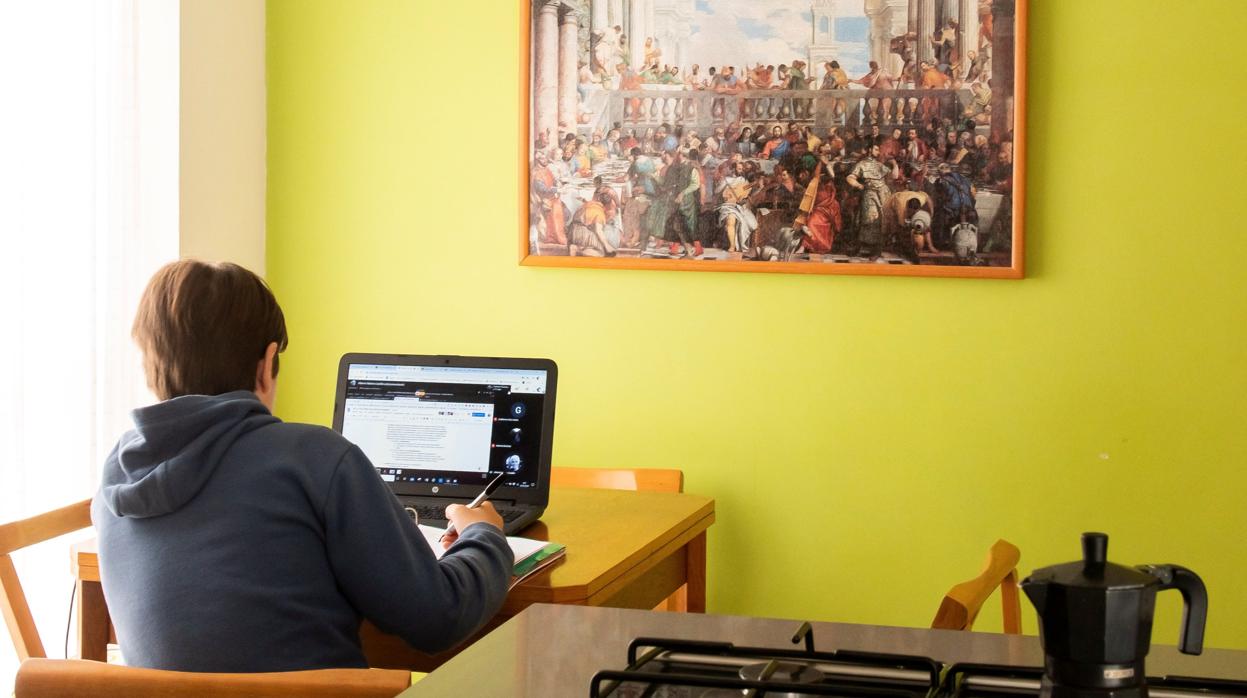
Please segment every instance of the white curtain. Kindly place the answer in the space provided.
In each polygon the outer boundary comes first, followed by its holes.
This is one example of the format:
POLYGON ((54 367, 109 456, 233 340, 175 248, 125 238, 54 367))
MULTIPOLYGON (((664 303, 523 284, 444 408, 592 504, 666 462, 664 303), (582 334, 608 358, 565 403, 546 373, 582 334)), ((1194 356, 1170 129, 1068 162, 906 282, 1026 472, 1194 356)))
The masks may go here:
MULTIPOLYGON (((151 401, 129 333, 138 298, 148 278, 160 265, 178 256, 179 3, 175 0, 0 0, 0 232, 0 521, 12 521, 92 496, 100 464, 119 435, 129 426, 128 410, 151 401)), ((48 655, 62 656, 72 581, 67 540, 59 540, 13 556, 48 655)), ((9 692, 17 658, 6 635, 0 649, 0 695, 9 692)))

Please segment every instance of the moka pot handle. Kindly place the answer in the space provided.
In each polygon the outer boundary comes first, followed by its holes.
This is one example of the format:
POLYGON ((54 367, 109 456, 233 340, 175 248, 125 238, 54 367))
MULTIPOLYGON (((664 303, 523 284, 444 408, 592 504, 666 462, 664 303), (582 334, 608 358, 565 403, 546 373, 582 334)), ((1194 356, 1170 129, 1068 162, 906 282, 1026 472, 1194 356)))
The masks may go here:
POLYGON ((1161 583, 1160 590, 1177 589, 1182 595, 1184 602, 1184 611, 1178 648, 1182 653, 1196 655, 1202 653, 1208 603, 1206 587, 1198 575, 1187 568, 1177 565, 1149 565, 1137 568, 1158 578, 1161 583))

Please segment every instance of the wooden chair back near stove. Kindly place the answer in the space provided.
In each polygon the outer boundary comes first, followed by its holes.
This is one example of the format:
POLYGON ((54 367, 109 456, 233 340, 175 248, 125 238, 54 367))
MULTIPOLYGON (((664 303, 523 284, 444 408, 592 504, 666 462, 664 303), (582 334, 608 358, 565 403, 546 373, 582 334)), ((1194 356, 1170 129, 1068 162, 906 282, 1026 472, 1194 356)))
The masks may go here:
MULTIPOLYGON (((551 487, 648 491, 683 493, 683 472, 676 469, 613 469, 554 467, 551 473, 551 487)), ((680 612, 687 612, 687 586, 683 586, 653 609, 680 612)))
POLYGON ((971 630, 981 608, 995 590, 999 588, 1002 602, 1004 632, 1008 634, 1021 634, 1021 611, 1016 567, 1020 559, 1020 551, 1016 546, 1002 539, 995 542, 990 548, 982 571, 974 578, 956 585, 946 594, 931 625, 932 629, 971 630))
POLYGON ((609 469, 562 467, 552 467, 551 485, 555 487, 671 492, 679 493, 683 491, 683 472, 675 469, 609 469))

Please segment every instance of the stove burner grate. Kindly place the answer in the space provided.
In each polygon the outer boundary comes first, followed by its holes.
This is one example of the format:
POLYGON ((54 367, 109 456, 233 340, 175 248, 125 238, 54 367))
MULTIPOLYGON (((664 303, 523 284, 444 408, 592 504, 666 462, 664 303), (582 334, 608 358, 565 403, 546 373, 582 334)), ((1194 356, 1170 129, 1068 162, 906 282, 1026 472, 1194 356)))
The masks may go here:
POLYGON ((600 671, 593 677, 590 694, 593 698, 671 697, 728 695, 739 696, 840 696, 844 698, 930 698, 939 683, 941 665, 929 658, 850 651, 819 652, 815 649, 809 623, 804 623, 792 638, 794 645, 804 642, 805 650, 739 646, 729 643, 643 637, 633 640, 628 649, 628 667, 622 671, 600 671))
MULTIPOLYGON (((931 658, 843 650, 827 652, 815 650, 810 624, 805 622, 792 638, 793 644, 804 644, 804 649, 740 646, 731 643, 640 637, 629 643, 626 669, 597 672, 590 683, 590 698, 705 698, 751 696, 837 696, 841 698, 1039 698, 1043 669, 975 663, 960 663, 945 667, 931 658)), ((1182 676, 1148 677, 1148 698, 1247 698, 1247 682, 1182 676)))

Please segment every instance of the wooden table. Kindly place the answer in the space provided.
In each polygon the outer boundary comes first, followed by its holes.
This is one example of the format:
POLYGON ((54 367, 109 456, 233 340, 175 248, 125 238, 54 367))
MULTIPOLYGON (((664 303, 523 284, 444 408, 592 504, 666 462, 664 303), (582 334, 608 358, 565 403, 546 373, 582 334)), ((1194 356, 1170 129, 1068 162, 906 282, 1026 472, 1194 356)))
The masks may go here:
MULTIPOLYGON (((606 608, 540 605, 530 607, 401 693, 402 698, 465 695, 483 698, 521 696, 588 696, 592 675, 603 669, 621 670, 626 666, 628 642, 641 636, 729 642, 744 646, 793 649, 790 640, 800 621, 742 617, 662 613, 606 608)), ((844 649, 926 656, 946 663, 973 662, 1035 667, 1043 665, 1043 654, 1037 637, 972 632, 813 622, 813 635, 818 651, 844 649)), ((1247 680, 1247 651, 1207 649, 1199 656, 1182 655, 1172 646, 1154 645, 1146 660, 1149 673, 1247 680)))
MULTIPOLYGON (((549 507, 540 521, 522 532, 522 536, 561 543, 567 547, 566 558, 555 566, 531 578, 511 591, 500 613, 482 631, 455 650, 432 656, 414 651, 397 637, 385 634, 366 622, 360 632, 367 658, 373 667, 404 668, 427 671, 435 668, 476 639, 534 603, 545 603, 650 609, 687 583, 688 611, 704 613, 706 584, 706 530, 715 521, 714 500, 692 494, 576 489, 552 489, 549 507)), ((103 660, 111 629, 102 591, 94 540, 73 547, 72 561, 78 584, 79 643, 82 658, 103 660)))

